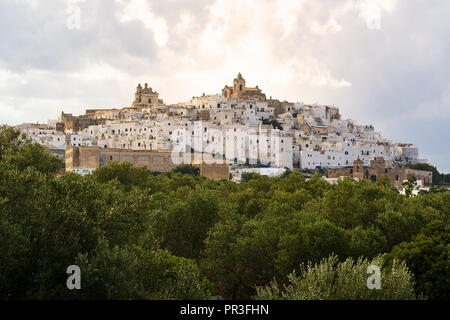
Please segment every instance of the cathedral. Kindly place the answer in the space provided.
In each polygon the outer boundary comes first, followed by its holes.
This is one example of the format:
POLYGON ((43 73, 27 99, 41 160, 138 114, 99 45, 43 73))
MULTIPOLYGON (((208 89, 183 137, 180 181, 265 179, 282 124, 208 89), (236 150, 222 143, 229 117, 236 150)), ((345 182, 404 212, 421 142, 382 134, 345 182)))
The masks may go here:
POLYGON ((143 89, 140 83, 139 86, 138 84, 135 95, 135 99, 132 105, 132 107, 136 109, 149 108, 154 108, 158 106, 163 104, 163 101, 159 99, 159 93, 155 91, 145 83, 145 87, 143 89))
POLYGON ((233 87, 225 86, 223 90, 222 89, 222 94, 225 98, 230 99, 253 99, 259 101, 266 101, 266 97, 264 93, 262 93, 258 86, 254 87, 255 88, 250 87, 246 87, 246 83, 244 78, 242 76, 240 72, 233 82, 233 87))

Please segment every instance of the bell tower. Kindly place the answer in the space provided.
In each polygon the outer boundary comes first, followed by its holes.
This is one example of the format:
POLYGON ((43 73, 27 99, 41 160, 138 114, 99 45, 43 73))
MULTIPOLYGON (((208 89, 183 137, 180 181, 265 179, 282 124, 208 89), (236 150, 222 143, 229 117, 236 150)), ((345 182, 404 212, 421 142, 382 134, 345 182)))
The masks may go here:
POLYGON ((354 161, 353 170, 353 178, 357 178, 362 179, 364 175, 364 163, 358 156, 357 160, 354 161))
POLYGON ((239 97, 245 90, 245 84, 246 86, 245 80, 242 76, 240 72, 237 77, 236 79, 235 77, 233 84, 234 84, 233 89, 234 93, 236 93, 239 97))

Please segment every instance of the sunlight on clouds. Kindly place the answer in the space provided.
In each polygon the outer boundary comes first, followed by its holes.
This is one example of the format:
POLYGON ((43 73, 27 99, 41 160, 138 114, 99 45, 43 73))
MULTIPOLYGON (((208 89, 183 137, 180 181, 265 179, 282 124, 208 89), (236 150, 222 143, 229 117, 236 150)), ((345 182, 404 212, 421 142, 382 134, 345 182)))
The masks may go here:
POLYGON ((82 69, 76 72, 70 72, 66 74, 72 80, 84 82, 88 82, 97 83, 102 81, 121 80, 132 78, 127 74, 118 69, 111 66, 105 63, 87 63, 82 69))
MULTIPOLYGON (((121 22, 126 22, 136 20, 140 21, 144 24, 146 28, 151 30, 153 34, 155 40, 158 46, 162 47, 166 45, 168 41, 168 29, 166 21, 164 18, 155 16, 148 4, 146 0, 132 0, 126 4, 123 11, 119 15, 121 22)), ((119 4, 124 4, 124 0, 116 0, 119 4)))
POLYGON ((360 17, 366 22, 368 28, 371 29, 377 30, 381 29, 381 21, 382 13, 386 12, 391 14, 395 9, 397 5, 397 0, 358 0, 353 2, 355 7, 359 12, 360 17))
MULTIPOLYGON (((342 27, 338 24, 334 17, 340 14, 340 7, 333 11, 326 25, 321 25, 311 17, 305 18, 302 9, 303 1, 280 0, 276 2, 256 0, 243 2, 224 0, 216 0, 209 8, 209 13, 206 25, 200 33, 192 36, 187 40, 189 49, 179 60, 182 65, 181 75, 196 78, 195 74, 200 71, 203 77, 218 78, 213 75, 222 75, 226 74, 231 77, 240 72, 246 77, 251 76, 259 83, 264 83, 279 87, 286 86, 294 81, 312 86, 338 88, 351 86, 351 82, 333 77, 333 73, 325 63, 321 63, 308 52, 299 51, 292 55, 288 54, 286 50, 293 44, 293 37, 302 32, 308 33, 312 31, 301 29, 312 25, 316 33, 335 33, 341 31, 342 27), (198 70, 198 66, 202 66, 202 71, 198 70), (266 71, 269 65, 270 72, 266 71)), ((182 16, 176 30, 182 30, 182 26, 187 26, 192 21, 182 16)))
POLYGON ((276 4, 277 8, 275 15, 280 21, 283 27, 283 34, 281 38, 283 39, 290 35, 294 31, 296 30, 296 26, 298 21, 299 13, 302 8, 303 1, 297 0, 277 0, 276 4))
POLYGON ((184 34, 184 32, 189 30, 192 25, 192 21, 193 19, 192 15, 188 12, 185 12, 180 15, 180 20, 176 26, 175 27, 176 32, 180 34, 184 34))
POLYGON ((9 86, 14 85, 24 85, 28 83, 27 79, 26 74, 24 74, 14 73, 8 70, 0 69, 0 86, 3 90, 0 91, 1 92, 2 91, 9 86))
POLYGON ((320 25, 318 22, 314 21, 312 23, 311 30, 315 33, 322 35, 324 34, 335 33, 339 32, 342 30, 342 26, 338 24, 336 20, 332 18, 324 25, 320 25))
POLYGON ((293 60, 290 69, 296 74, 294 81, 300 85, 308 85, 322 87, 341 88, 350 87, 353 85, 344 79, 335 79, 332 75, 330 70, 322 63, 316 59, 310 57, 304 59, 303 63, 299 63, 293 60))

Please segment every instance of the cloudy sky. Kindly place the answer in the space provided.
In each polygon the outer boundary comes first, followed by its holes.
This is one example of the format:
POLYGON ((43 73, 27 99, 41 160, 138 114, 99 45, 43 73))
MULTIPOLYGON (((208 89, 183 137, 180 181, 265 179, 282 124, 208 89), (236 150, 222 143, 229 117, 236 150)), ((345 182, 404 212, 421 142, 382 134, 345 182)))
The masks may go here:
POLYGON ((339 106, 344 117, 353 119, 362 124, 371 124, 386 137, 398 142, 414 143, 419 147, 420 157, 428 159, 442 171, 450 172, 450 22, 450 1, 445 0, 104 0, 0 0, 0 123, 44 122, 58 117, 61 111, 80 114, 87 108, 125 107, 132 103, 136 84, 148 82, 167 103, 187 101, 194 95, 217 93, 241 71, 249 86, 257 85, 269 96, 294 102, 317 103, 339 106))

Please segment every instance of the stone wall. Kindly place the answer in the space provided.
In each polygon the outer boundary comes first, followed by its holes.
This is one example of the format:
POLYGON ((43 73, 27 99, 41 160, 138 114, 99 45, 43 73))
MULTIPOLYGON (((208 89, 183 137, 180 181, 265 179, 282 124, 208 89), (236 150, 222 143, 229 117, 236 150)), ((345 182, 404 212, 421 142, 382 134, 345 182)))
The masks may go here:
MULTIPOLYGON (((66 150, 66 172, 70 172, 73 168, 84 169, 82 168, 96 169, 100 167, 105 166, 110 162, 129 162, 136 167, 145 167, 152 171, 159 172, 168 172, 179 165, 172 160, 172 152, 146 151, 140 151, 117 149, 103 149, 99 147, 68 147, 66 150)), ((203 162, 199 164, 194 164, 190 155, 187 160, 188 161, 200 168, 200 173, 207 178, 215 180, 229 179, 229 166, 225 163, 221 163, 207 164, 203 162)))

